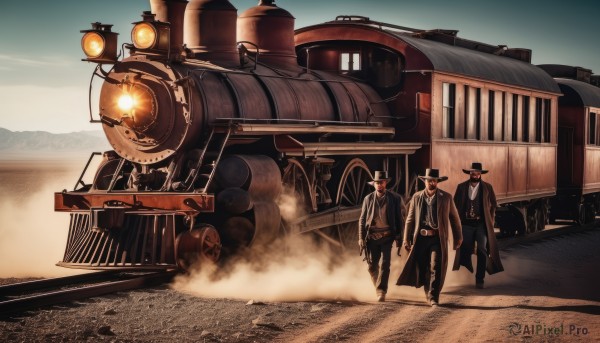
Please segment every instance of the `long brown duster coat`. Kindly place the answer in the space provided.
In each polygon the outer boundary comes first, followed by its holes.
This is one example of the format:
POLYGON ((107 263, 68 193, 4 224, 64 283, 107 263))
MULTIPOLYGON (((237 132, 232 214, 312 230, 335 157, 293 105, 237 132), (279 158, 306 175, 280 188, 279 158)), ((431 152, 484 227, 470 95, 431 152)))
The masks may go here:
MULTIPOLYGON (((404 242, 408 242, 413 247, 408 254, 397 281, 397 285, 406 285, 419 288, 424 285, 424 280, 418 276, 414 245, 420 237, 419 230, 419 225, 421 218, 422 207, 425 202, 425 190, 414 194, 410 202, 403 236, 404 242)), ((462 229, 459 216, 451 195, 439 188, 436 195, 437 199, 437 212, 438 226, 442 255, 442 273, 440 281, 440 293, 443 287, 448 263, 448 254, 449 228, 451 228, 453 239, 453 247, 455 247, 457 242, 462 239, 462 229)))
MULTIPOLYGON (((480 180, 480 191, 482 191, 484 217, 486 226, 487 236, 487 248, 488 257, 486 265, 486 270, 490 275, 504 270, 500 258, 498 246, 494 230, 495 215, 497 204, 495 195, 492 185, 480 180)), ((458 185, 454 196, 454 200, 459 214, 466 213, 467 207, 467 202, 469 187, 469 180, 458 185)), ((460 267, 460 251, 457 251, 452 269, 457 271, 460 267)), ((462 249, 473 249, 473 247, 469 247, 463 246, 462 249)))

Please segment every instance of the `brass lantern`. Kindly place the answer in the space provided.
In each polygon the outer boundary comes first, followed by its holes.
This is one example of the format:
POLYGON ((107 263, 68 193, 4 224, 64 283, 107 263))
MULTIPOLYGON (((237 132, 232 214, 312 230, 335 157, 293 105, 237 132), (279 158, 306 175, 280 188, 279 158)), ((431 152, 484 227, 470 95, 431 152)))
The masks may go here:
POLYGON ((138 22, 133 22, 134 26, 131 32, 131 38, 134 46, 138 52, 164 53, 168 52, 170 44, 170 24, 168 23, 157 21, 155 19, 155 15, 148 11, 142 13, 143 20, 138 22))
POLYGON ((99 63, 114 63, 118 60, 117 51, 117 39, 118 33, 110 31, 113 25, 96 22, 92 24, 92 30, 81 30, 80 32, 84 34, 81 40, 82 49, 87 58, 82 60, 99 63))

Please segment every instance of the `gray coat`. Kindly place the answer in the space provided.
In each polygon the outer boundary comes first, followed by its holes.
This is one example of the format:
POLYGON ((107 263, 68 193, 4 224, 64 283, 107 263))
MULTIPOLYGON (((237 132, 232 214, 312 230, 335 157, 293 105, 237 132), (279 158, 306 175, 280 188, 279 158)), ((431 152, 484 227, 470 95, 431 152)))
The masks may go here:
MULTIPOLYGON (((396 240, 401 241, 402 237, 402 229, 404 224, 402 215, 403 201, 400 195, 390 190, 386 190, 387 204, 387 221, 394 235, 396 240)), ((359 220, 359 226, 358 231, 359 235, 359 239, 365 239, 368 230, 373 220, 374 216, 376 191, 366 195, 363 201, 361 214, 359 220)))

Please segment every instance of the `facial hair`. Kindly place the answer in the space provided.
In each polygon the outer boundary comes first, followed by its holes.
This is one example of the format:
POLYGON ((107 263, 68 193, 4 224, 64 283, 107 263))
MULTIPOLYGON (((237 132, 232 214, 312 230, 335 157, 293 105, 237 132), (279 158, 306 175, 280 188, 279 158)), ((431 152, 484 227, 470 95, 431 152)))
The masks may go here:
POLYGON ((436 190, 437 189, 437 185, 428 184, 427 187, 428 190, 432 192, 436 190))
POLYGON ((470 177, 470 182, 473 183, 479 183, 481 180, 481 178, 476 178, 470 177))

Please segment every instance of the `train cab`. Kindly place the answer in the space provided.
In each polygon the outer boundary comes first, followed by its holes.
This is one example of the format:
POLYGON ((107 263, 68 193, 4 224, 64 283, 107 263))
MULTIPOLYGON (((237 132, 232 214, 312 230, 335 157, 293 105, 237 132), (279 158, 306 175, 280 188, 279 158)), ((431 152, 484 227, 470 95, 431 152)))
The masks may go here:
POLYGON ((479 161, 490 171, 485 180, 493 184, 499 204, 504 204, 510 214, 505 226, 516 227, 521 231, 534 231, 543 229, 546 219, 548 198, 554 196, 556 189, 557 118, 558 96, 562 93, 554 80, 541 69, 531 64, 531 51, 526 49, 510 49, 503 45, 492 45, 460 38, 455 30, 423 30, 372 21, 367 17, 340 16, 333 21, 297 30, 295 38, 299 63, 309 68, 337 69, 338 73, 360 78, 378 90, 390 109, 396 131, 396 140, 418 142, 424 145, 410 160, 413 176, 424 171, 428 166, 439 168, 450 179, 441 187, 451 192, 466 178, 461 169, 468 167, 472 161, 479 161))

